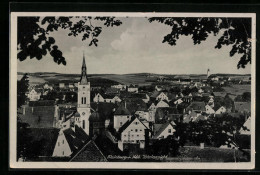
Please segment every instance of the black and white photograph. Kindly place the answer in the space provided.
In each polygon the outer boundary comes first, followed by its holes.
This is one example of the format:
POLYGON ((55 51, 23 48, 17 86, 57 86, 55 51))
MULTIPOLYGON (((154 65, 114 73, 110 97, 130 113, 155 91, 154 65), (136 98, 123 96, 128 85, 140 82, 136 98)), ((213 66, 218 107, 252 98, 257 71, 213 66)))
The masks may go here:
POLYGON ((12 12, 10 17, 11 23, 10 94, 10 166, 14 168, 79 168, 178 169, 253 169, 255 161, 255 30, 255 14, 251 13, 155 13, 69 12, 35 13, 12 12))

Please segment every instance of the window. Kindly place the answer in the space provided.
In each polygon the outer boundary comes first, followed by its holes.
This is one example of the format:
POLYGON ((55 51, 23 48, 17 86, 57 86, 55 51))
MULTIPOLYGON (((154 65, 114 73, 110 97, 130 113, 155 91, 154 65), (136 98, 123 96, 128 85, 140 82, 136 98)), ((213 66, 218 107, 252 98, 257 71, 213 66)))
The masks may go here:
POLYGON ((135 129, 135 132, 138 132, 138 129, 135 129))
POLYGON ((64 140, 62 142, 64 145, 64 140))
POLYGON ((83 129, 85 129, 85 120, 83 120, 83 129))
POLYGON ((64 155, 64 151, 63 150, 62 155, 64 155))
POLYGON ((139 135, 136 136, 139 137, 139 135))
POLYGON ((122 122, 120 122, 120 126, 122 126, 122 122))
POLYGON ((168 129, 168 133, 171 133, 171 129, 168 129))
POLYGON ((138 125, 139 122, 134 123, 137 125, 138 125))
POLYGON ((142 131, 142 129, 139 130, 142 131))
POLYGON ((85 104, 83 102, 83 96, 81 99, 81 104, 85 104))
POLYGON ((58 146, 60 146, 60 142, 58 142, 58 146))

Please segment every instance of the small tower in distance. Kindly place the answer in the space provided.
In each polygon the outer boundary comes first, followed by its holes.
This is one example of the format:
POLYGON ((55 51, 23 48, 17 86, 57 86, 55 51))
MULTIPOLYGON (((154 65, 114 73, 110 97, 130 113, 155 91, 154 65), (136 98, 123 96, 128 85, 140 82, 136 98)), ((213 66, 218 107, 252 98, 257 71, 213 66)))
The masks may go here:
POLYGON ((209 78, 210 74, 210 69, 208 67, 207 72, 207 78, 209 78))

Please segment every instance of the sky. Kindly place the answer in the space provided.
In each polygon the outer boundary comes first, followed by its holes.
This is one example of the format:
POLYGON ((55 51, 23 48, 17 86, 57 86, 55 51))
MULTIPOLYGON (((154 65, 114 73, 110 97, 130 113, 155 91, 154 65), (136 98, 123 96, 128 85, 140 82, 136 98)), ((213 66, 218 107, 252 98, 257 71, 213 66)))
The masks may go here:
MULTIPOLYGON (((57 32, 49 34, 54 37, 59 48, 63 52, 63 56, 66 58, 67 66, 56 64, 53 60, 49 53, 40 60, 27 58, 25 61, 18 61, 18 72, 53 72, 70 74, 80 74, 84 51, 85 55, 88 74, 116 74, 139 73, 175 74, 206 74, 208 67, 212 73, 220 73, 247 74, 251 72, 251 65, 247 65, 245 69, 237 69, 237 64, 241 56, 237 54, 232 57, 228 56, 232 46, 225 46, 220 49, 214 48, 220 35, 216 36, 210 35, 207 40, 198 45, 194 45, 191 36, 181 36, 176 46, 171 46, 166 43, 162 43, 164 36, 171 32, 171 28, 163 24, 155 22, 151 23, 146 18, 140 17, 131 17, 127 18, 118 18, 124 23, 117 27, 107 27, 103 26, 102 32, 98 38, 98 47, 93 46, 89 46, 89 40, 82 41, 82 36, 75 37, 67 35, 69 31, 61 29, 57 32)), ((99 23, 91 22, 95 25, 99 25, 99 23)))

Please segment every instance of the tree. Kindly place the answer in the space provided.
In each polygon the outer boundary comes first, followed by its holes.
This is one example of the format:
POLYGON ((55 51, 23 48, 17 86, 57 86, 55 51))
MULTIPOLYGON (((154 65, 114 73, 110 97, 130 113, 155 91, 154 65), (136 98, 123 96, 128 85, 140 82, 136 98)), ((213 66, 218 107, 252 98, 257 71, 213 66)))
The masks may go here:
POLYGON ((38 17, 18 17, 18 53, 17 58, 22 61, 30 57, 30 59, 35 58, 39 60, 43 58, 48 52, 52 56, 55 63, 60 64, 66 65, 66 61, 63 55, 62 51, 59 50, 57 45, 55 45, 55 39, 49 35, 52 31, 57 31, 60 29, 68 29, 68 36, 73 36, 75 37, 82 34, 82 40, 90 39, 89 46, 93 45, 98 46, 98 37, 102 31, 102 27, 93 25, 92 21, 98 21, 102 22, 104 26, 109 27, 118 26, 123 23, 119 20, 115 19, 115 17, 89 17, 83 16, 80 20, 78 16, 77 17, 46 17, 42 18, 38 17))
POLYGON ((240 67, 244 68, 249 63, 251 63, 251 18, 223 18, 195 17, 188 17, 184 18, 176 17, 153 17, 148 19, 150 23, 156 21, 162 23, 171 27, 171 32, 165 36, 162 42, 165 43, 165 42, 172 46, 176 44, 177 40, 183 35, 188 36, 188 35, 192 36, 193 41, 194 45, 199 44, 207 39, 210 34, 216 36, 220 33, 221 35, 216 44, 215 48, 219 49, 226 44, 226 46, 230 45, 233 47, 230 51, 230 55, 231 57, 236 54, 240 54, 242 55, 237 65, 238 70, 240 67))
POLYGON ((249 92, 244 92, 242 95, 243 100, 247 102, 250 102, 251 100, 251 93, 249 92))
POLYGON ((24 74, 20 81, 17 81, 17 106, 18 108, 22 106, 26 101, 27 98, 26 95, 27 90, 28 92, 29 82, 27 74, 24 74))

